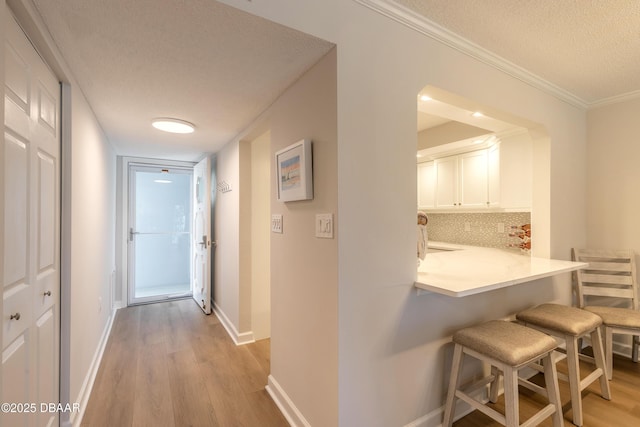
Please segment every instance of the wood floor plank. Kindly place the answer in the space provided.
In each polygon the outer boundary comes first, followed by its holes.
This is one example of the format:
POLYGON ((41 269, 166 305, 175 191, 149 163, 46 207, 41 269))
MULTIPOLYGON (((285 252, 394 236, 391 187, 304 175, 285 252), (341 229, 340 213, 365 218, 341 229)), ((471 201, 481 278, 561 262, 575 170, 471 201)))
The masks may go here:
POLYGON ((268 376, 270 369, 270 339, 263 339, 247 345, 247 348, 259 364, 264 373, 268 376))
POLYGON ((167 359, 163 340, 155 344, 141 347, 138 357, 134 408, 132 425, 138 427, 153 427, 158 426, 171 427, 175 426, 171 392, 168 372, 167 359))
POLYGON ((262 423, 258 424, 262 427, 288 427, 289 424, 272 399, 269 395, 266 390, 262 389, 246 395, 249 402, 251 409, 255 415, 262 423))
POLYGON ((270 354, 269 339, 243 346, 236 346, 218 319, 213 315, 206 316, 192 300, 182 300, 126 308, 118 311, 81 425, 85 427, 182 426, 284 427, 289 425, 264 388, 269 374, 270 354))
POLYGON ((171 353, 191 349, 191 333, 184 321, 178 305, 168 305, 166 312, 167 331, 165 340, 167 353, 171 353))
POLYGON ((168 354, 168 368, 171 393, 171 398, 173 405, 174 418, 176 425, 185 426, 219 426, 202 377, 192 350, 188 349, 168 354))
POLYGON ((249 427, 261 425, 260 419, 256 417, 238 380, 232 367, 232 362, 225 357, 208 361, 201 364, 201 367, 211 402, 213 406, 218 420, 222 426, 226 426, 249 427))
POLYGON ((103 359, 103 366, 104 372, 99 381, 95 383, 88 405, 87 413, 85 413, 86 425, 99 425, 107 419, 113 425, 127 426, 132 424, 133 414, 133 406, 135 395, 135 380, 137 368, 137 359, 138 345, 133 341, 114 341, 110 347, 109 352, 103 359))
POLYGON ((245 345, 237 347, 234 364, 232 366, 239 383, 245 393, 251 393, 265 388, 267 381, 265 374, 259 364, 245 345))

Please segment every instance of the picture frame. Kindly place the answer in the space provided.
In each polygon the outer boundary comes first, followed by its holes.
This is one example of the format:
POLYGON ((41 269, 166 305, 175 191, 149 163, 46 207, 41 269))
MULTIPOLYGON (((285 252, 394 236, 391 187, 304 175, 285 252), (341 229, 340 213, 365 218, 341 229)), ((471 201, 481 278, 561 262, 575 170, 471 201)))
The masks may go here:
POLYGON ((310 139, 303 139, 280 150, 275 153, 277 188, 277 200, 283 202, 307 200, 313 199, 313 182, 312 159, 312 144, 310 139))

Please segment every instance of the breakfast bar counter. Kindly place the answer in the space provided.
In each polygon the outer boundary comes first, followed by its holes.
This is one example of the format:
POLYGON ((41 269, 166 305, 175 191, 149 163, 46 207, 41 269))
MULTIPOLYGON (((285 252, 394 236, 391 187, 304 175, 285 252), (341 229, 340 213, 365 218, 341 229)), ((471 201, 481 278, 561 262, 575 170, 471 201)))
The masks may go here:
POLYGON ((460 245, 436 242, 429 242, 428 252, 418 268, 417 278, 415 285, 419 293, 426 291, 454 297, 462 297, 477 294, 584 268, 589 265, 585 263, 533 257, 511 250, 460 245))

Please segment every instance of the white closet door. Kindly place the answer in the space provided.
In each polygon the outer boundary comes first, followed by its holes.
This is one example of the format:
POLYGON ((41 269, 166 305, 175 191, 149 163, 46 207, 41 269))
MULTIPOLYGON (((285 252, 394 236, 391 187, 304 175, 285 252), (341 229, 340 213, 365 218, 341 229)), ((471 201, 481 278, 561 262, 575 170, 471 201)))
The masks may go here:
POLYGON ((57 80, 30 43, 12 16, 8 16, 6 28, 5 63, 5 133, 3 139, 5 184, 4 261, 5 270, 2 279, 3 302, 4 306, 2 354, 3 383, 1 402, 20 404, 36 403, 35 412, 20 411, 1 414, 3 426, 49 426, 58 424, 58 414, 40 410, 40 403, 53 403, 59 401, 59 361, 60 217, 60 140, 59 122, 60 88, 57 80))

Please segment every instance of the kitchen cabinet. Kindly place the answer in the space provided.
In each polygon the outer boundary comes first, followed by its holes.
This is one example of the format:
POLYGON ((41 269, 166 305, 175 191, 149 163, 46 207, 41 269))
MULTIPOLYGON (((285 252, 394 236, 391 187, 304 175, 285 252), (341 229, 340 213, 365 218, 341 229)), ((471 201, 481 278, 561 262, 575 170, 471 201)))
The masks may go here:
POLYGON ((519 133, 514 135, 505 136, 487 148, 440 157, 430 161, 419 163, 417 172, 418 182, 418 208, 430 210, 456 210, 460 209, 479 210, 493 209, 498 210, 525 211, 530 210, 532 197, 532 145, 527 133, 519 133))
POLYGON ((418 195, 417 193, 418 207, 420 209, 435 208, 435 166, 433 161, 427 161, 429 162, 419 163, 417 169, 418 182, 417 185, 418 195))
POLYGON ((488 155, 487 150, 478 150, 434 160, 435 168, 435 208, 449 209, 454 208, 486 208, 489 202, 488 195, 488 155))

